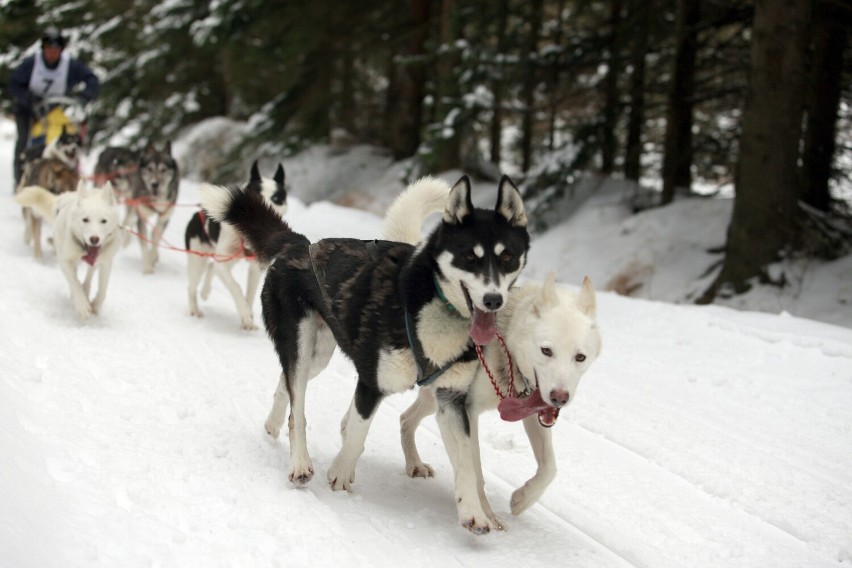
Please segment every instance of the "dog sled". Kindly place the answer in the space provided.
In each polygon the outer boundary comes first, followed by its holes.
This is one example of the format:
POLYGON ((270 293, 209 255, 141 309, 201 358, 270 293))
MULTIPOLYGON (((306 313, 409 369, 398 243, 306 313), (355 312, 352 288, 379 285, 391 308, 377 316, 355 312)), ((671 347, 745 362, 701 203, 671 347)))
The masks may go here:
POLYGON ((43 99, 33 107, 35 119, 31 127, 28 147, 41 147, 45 146, 60 136, 64 128, 67 133, 80 135, 81 140, 85 140, 87 128, 87 113, 83 103, 74 97, 62 96, 54 96, 43 99))

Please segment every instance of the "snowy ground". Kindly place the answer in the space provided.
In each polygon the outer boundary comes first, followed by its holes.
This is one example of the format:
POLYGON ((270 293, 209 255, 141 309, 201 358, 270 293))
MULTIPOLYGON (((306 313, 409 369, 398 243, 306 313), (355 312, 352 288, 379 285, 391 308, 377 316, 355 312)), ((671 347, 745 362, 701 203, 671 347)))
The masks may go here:
MULTIPOLYGON (((355 494, 332 493, 323 478, 339 446, 338 426, 354 388, 352 365, 337 355, 309 389, 308 440, 318 474, 308 487, 296 490, 287 480, 288 443, 271 441, 262 429, 279 371, 264 332, 243 332, 226 289, 217 282, 201 320, 189 317, 183 254, 165 250, 155 275, 143 275, 138 247, 125 248, 117 260, 103 314, 86 323, 78 322, 53 254, 37 263, 23 242, 20 212, 12 200, 8 159, 0 159, 0 259, 5 266, 0 303, 0 490, 0 566, 32 567, 101 566, 491 566, 554 565, 578 567, 811 567, 852 565, 852 319, 837 297, 850 275, 833 265, 812 275, 830 297, 802 294, 773 314, 683 305, 599 293, 599 318, 605 343, 602 356, 585 377, 578 399, 563 413, 553 431, 560 473, 538 504, 518 518, 509 515, 508 497, 535 469, 521 426, 484 416, 482 445, 487 494, 510 530, 476 538, 457 526, 450 468, 434 420, 427 420, 419 434, 420 449, 438 475, 432 480, 406 478, 398 438, 398 417, 414 393, 392 397, 379 409, 358 468, 355 494), (795 317, 793 309, 833 306, 838 326, 795 317)), ((616 240, 591 239, 566 225, 535 240, 528 275, 538 278, 555 268, 564 284, 576 286, 587 272, 601 288, 609 277, 600 257, 614 250, 616 240)), ((288 220, 312 238, 342 235, 369 238, 379 236, 380 220, 373 214, 320 202, 307 207, 293 199, 288 220)), ((179 208, 166 235, 177 246, 197 198, 195 182, 183 181, 179 208)), ((0 119, 0 157, 11 155, 10 124, 0 119)), ((583 217, 606 209, 588 207, 574 216, 581 227, 583 217)), ((654 280, 658 292, 670 286, 659 269, 654 280)), ((652 229, 634 220, 635 239, 652 229)), ((704 246, 696 226, 694 247, 704 246)), ((684 256, 685 270, 699 269, 684 256)))

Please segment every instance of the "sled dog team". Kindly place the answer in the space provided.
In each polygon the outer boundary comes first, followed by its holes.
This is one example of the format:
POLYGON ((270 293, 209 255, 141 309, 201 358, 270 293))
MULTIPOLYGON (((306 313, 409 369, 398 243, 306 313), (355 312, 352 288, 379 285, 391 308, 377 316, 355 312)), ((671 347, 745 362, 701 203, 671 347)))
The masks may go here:
MULTIPOLYGON (((213 275, 218 275, 232 295, 243 329, 254 329, 252 305, 263 269, 266 274, 261 292, 262 318, 282 368, 265 428, 276 439, 289 413, 290 481, 298 486, 308 483, 315 474, 306 439, 305 405, 308 382, 326 368, 336 346, 351 360, 358 374, 355 395, 341 424, 342 446, 326 474, 332 490, 352 490, 357 464, 375 411, 386 396, 418 387, 418 398, 401 417, 401 440, 408 476, 431 477, 434 470, 420 459, 415 443, 415 431, 422 420, 434 412, 454 473, 458 522, 477 535, 504 528, 486 499, 479 447, 478 415, 496 407, 505 420, 522 421, 539 469, 511 495, 511 513, 520 514, 540 498, 557 473, 551 431, 561 409, 574 400, 580 379, 601 351, 594 289, 587 277, 577 293, 557 287, 552 274, 544 281, 515 285, 526 263, 530 240, 521 193, 505 175, 499 183, 493 210, 473 207, 470 181, 465 175, 453 186, 429 176, 412 183, 386 212, 383 241, 333 238, 312 243, 284 222, 287 196, 284 171, 280 164, 273 179, 261 178, 255 162, 248 183, 241 186, 200 186, 201 210, 191 218, 186 229, 190 314, 201 317, 197 296, 208 297, 213 275), (230 274, 234 263, 245 257, 249 263, 248 283, 244 292, 230 274), (442 213, 437 227, 421 240, 421 227, 429 214, 442 213)), ((157 259, 157 245, 170 217, 177 193, 178 170, 168 146, 160 153, 150 147, 137 156, 112 148, 102 153, 96 172, 104 187, 59 193, 34 182, 19 186, 16 199, 32 215, 52 223, 58 262, 68 281, 75 310, 83 319, 99 311, 104 301, 113 257, 123 242, 115 192, 127 197, 127 222, 138 223, 144 272, 152 272, 157 259), (91 303, 88 298, 94 268, 99 268, 99 290, 91 303), (89 264, 83 283, 76 276, 80 261, 89 264), (152 217, 158 219, 151 240, 144 230, 152 217)))

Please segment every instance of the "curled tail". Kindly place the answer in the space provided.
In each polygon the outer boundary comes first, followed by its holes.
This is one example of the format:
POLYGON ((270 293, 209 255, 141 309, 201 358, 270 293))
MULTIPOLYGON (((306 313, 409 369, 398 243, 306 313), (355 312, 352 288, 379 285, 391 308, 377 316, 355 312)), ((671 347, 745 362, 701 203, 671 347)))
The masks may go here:
POLYGON ((385 239, 415 245, 422 240, 422 226, 427 217, 433 213, 442 211, 446 208, 451 187, 448 183, 440 179, 426 176, 409 185, 396 199, 386 213, 383 228, 385 239))
POLYGON ((15 196, 16 202, 23 207, 29 207, 40 217, 46 219, 49 223, 53 223, 56 214, 55 207, 57 196, 45 188, 40 186, 27 186, 20 189, 15 196))
POLYGON ((217 186, 203 183, 199 188, 202 208, 215 220, 230 224, 247 242, 261 264, 269 264, 279 250, 279 241, 273 237, 282 233, 293 233, 292 229, 258 192, 248 191, 232 186, 217 186))

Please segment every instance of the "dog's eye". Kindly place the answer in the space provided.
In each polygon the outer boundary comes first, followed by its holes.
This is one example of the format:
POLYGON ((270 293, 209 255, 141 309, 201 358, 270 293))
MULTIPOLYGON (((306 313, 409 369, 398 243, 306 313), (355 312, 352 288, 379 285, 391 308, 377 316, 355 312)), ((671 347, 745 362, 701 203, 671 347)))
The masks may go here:
POLYGON ((89 223, 89 221, 90 221, 88 217, 85 217, 81 220, 85 223, 89 223))
POLYGON ((547 357, 551 357, 553 356, 553 352, 551 348, 547 347, 541 347, 541 353, 547 357))
POLYGON ((583 354, 582 353, 578 353, 575 357, 575 361, 580 362, 582 362, 586 360, 586 356, 583 354))
POLYGON ((500 260, 502 263, 506 263, 506 264, 512 261, 514 257, 510 252, 503 252, 500 256, 500 260))
POLYGON ((107 222, 107 220, 105 219, 101 219, 100 222, 102 224, 106 224, 107 222))
POLYGON ((470 252, 467 252, 465 257, 468 262, 475 262, 478 258, 476 254, 472 251, 468 251, 470 252))

